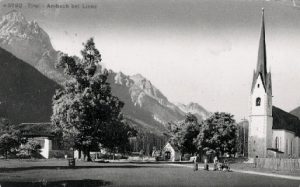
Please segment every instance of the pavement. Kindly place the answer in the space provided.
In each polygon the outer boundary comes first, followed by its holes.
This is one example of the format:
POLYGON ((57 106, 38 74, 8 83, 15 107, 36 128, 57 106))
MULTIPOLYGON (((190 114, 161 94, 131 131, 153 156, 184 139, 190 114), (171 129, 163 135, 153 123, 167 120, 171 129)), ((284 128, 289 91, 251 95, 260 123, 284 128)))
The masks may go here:
MULTIPOLYGON (((300 180, 300 177, 298 176, 283 175, 279 174, 267 173, 263 172, 251 171, 235 169, 231 169, 230 171, 242 173, 256 175, 266 176, 280 178, 295 180, 300 180)), ((193 168, 193 166, 191 165, 172 164, 169 164, 167 165, 176 166, 193 168)), ((203 169, 203 166, 202 167, 203 169)))

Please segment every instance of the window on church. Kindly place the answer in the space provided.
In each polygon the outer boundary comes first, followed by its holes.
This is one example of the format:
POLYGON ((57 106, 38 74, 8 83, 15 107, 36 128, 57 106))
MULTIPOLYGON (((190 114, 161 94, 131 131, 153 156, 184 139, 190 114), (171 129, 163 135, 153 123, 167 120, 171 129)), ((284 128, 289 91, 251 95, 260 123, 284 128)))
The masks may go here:
POLYGON ((261 102, 261 98, 259 97, 257 98, 256 99, 256 106, 260 106, 261 102))
POLYGON ((279 141, 279 150, 281 150, 282 146, 282 138, 280 136, 279 141))
POLYGON ((279 138, 277 136, 275 139, 275 149, 278 149, 279 151, 279 138))
POLYGON ((293 144, 291 140, 290 144, 290 148, 291 146, 290 151, 290 156, 292 156, 293 152, 293 144))
POLYGON ((258 84, 257 86, 259 89, 260 85, 260 84, 258 84))

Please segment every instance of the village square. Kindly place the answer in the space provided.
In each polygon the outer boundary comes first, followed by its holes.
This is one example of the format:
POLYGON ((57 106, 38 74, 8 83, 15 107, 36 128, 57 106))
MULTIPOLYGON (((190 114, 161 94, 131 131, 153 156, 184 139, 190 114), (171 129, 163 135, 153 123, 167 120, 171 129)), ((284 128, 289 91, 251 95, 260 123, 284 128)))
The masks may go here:
MULTIPOLYGON (((275 61, 285 67, 284 62, 277 62, 268 52, 270 43, 272 51, 275 45, 279 56, 289 47, 289 54, 296 54, 291 46, 280 45, 276 46, 270 38, 275 39, 284 27, 275 32, 274 19, 288 14, 274 15, 276 11, 284 11, 299 15, 298 1, 261 1, 245 5, 240 2, 230 1, 230 7, 238 6, 245 11, 250 7, 252 11, 244 12, 237 8, 230 9, 230 26, 211 18, 214 13, 207 11, 202 18, 207 25, 202 27, 195 22, 186 24, 183 17, 172 18, 183 8, 186 16, 185 5, 192 10, 192 4, 204 11, 202 5, 209 7, 219 7, 215 3, 203 1, 193 2, 184 5, 177 2, 168 2, 177 7, 169 10, 167 15, 158 11, 155 16, 145 10, 157 3, 122 4, 120 9, 113 14, 106 11, 108 22, 97 14, 103 6, 113 11, 113 6, 102 2, 88 4, 91 10, 80 15, 74 14, 67 3, 52 3, 48 6, 39 1, 33 2, 35 6, 25 8, 21 2, 16 8, 10 2, 3 0, 0 4, 0 95, 0 187, 25 187, 128 186, 300 186, 300 106, 290 111, 276 107, 281 90, 277 86, 283 78, 287 79, 291 87, 295 87, 300 77, 280 76, 275 61), (117 50, 107 54, 105 39, 112 41, 114 47, 126 42, 127 38, 145 39, 155 52, 160 47, 163 52, 157 56, 162 59, 172 58, 173 54, 166 52, 169 40, 164 41, 159 46, 155 43, 163 38, 152 40, 150 34, 173 30, 175 34, 171 39, 186 46, 184 53, 191 54, 192 48, 186 47, 192 44, 176 37, 183 31, 193 33, 192 29, 188 31, 188 26, 202 30, 205 38, 209 38, 211 34, 218 39, 224 36, 214 36, 217 29, 210 29, 212 23, 222 27, 223 31, 249 43, 248 47, 226 41, 222 49, 210 49, 209 43, 216 40, 211 38, 205 44, 202 61, 210 61, 210 57, 219 60, 227 57, 222 55, 236 51, 235 44, 251 55, 251 60, 235 64, 225 64, 223 68, 212 67, 202 85, 215 83, 208 81, 212 76, 217 85, 221 81, 241 79, 231 72, 244 66, 250 67, 238 75, 251 74, 250 80, 246 80, 247 97, 239 96, 243 87, 216 86, 216 91, 210 93, 211 97, 206 99, 212 106, 219 105, 213 112, 207 110, 196 102, 185 104, 172 102, 151 82, 139 73, 130 75, 110 69, 105 54, 125 57, 132 55, 117 50), (244 16, 242 24, 254 24, 245 30, 235 22, 235 11, 244 16), (129 13, 131 9, 139 14, 142 9, 146 11, 141 17, 147 24, 138 21, 129 13), (102 44, 94 35, 93 29, 107 34, 102 44), (224 105, 229 106, 230 110, 222 109, 220 101, 216 105, 214 97, 220 97, 224 105), (102 23, 100 30, 90 27, 88 22, 102 23), (229 94, 238 99, 243 98, 243 102, 230 100, 229 94), (71 34, 72 27, 78 28, 77 21, 82 28, 71 34), (127 33, 131 26, 137 30, 135 34, 127 33), (66 53, 55 48, 57 46, 65 46, 66 53), (174 20, 180 22, 184 27, 175 27, 174 20), (36 20, 27 19, 36 14, 41 17, 36 20), (114 35, 112 27, 123 35, 114 35), (78 36, 82 45, 77 51, 78 36), (218 76, 213 74, 218 71, 223 73, 218 76), (46 11, 33 12, 44 8, 46 11), (147 34, 139 37, 139 32, 147 34), (247 19, 246 14, 253 16, 247 19), (60 31, 59 25, 65 29, 60 31), (77 50, 74 55, 71 50, 77 50)), ((161 82, 165 80, 171 96, 178 86, 188 91, 175 94, 192 96, 207 91, 203 88, 190 86, 195 80, 177 82, 181 79, 167 80, 169 76, 198 77, 195 73, 184 73, 186 66, 166 65, 161 64, 161 68, 165 67, 163 76, 156 74, 161 82), (177 85, 171 86, 170 80, 177 85)), ((142 45, 131 44, 127 47, 136 47, 133 57, 136 61, 143 52, 142 45)), ((159 69, 155 64, 140 70, 145 73, 159 69)), ((223 1, 221 15, 229 6, 223 1)), ((289 38, 289 33, 293 36, 293 30, 288 31, 282 37, 289 38)), ((199 57, 187 57, 199 63, 199 57)), ((156 10, 167 5, 158 3, 156 10)), ((296 18, 294 24, 287 23, 292 28, 298 22, 296 18)), ((229 61, 234 61, 235 57, 229 56, 229 61)), ((138 67, 143 65, 136 63, 132 67, 138 67)), ((290 72, 298 70, 295 65, 290 72)), ((169 47, 175 51, 179 49, 169 47)))

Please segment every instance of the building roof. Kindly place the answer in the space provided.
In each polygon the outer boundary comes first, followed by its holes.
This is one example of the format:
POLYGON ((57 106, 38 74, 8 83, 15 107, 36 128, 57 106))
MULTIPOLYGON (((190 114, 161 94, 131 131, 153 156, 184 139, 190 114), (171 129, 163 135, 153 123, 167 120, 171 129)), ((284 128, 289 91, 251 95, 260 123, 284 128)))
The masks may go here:
POLYGON ((170 141, 169 141, 165 144, 164 148, 165 147, 169 144, 174 150, 174 151, 179 152, 181 151, 170 141))
POLYGON ((18 129, 20 130, 22 135, 28 137, 50 137, 54 136, 53 131, 54 130, 52 124, 49 122, 45 122, 43 123, 22 123, 18 125, 18 129))
POLYGON ((300 137, 300 122, 299 118, 289 113, 284 111, 281 109, 274 106, 273 105, 272 111, 273 121, 273 125, 272 129, 285 130, 291 131, 295 133, 295 135, 300 137))
POLYGON ((270 95, 272 94, 271 74, 267 72, 267 58, 266 51, 265 32, 264 13, 264 9, 262 9, 262 21, 260 37, 259 44, 258 54, 256 71, 254 71, 252 85, 251 92, 252 92, 257 80, 260 74, 262 79, 263 85, 267 93, 270 95))

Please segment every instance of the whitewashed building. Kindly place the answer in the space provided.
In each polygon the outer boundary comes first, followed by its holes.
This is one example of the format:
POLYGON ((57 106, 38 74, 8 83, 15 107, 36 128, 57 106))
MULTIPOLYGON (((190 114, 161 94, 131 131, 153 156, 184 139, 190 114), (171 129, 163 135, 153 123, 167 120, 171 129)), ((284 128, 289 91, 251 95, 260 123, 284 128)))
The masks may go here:
POLYGON ((41 147, 40 152, 41 150, 40 155, 44 158, 48 159, 50 156, 50 152, 52 149, 52 140, 54 136, 53 136, 51 127, 51 123, 22 123, 17 127, 19 128, 21 132, 23 137, 29 140, 34 140, 38 142, 41 147))
POLYGON ((256 70, 254 71, 252 84, 250 98, 249 134, 248 141, 248 153, 249 158, 261 157, 260 158, 270 157, 299 158, 300 154, 299 152, 300 122, 297 117, 272 105, 272 89, 271 72, 267 72, 267 59, 266 50, 265 33, 264 12, 263 10, 262 19, 262 24, 259 45, 257 65, 256 70))
POLYGON ((180 161, 181 156, 181 152, 177 149, 176 148, 176 147, 169 142, 163 147, 162 151, 162 155, 164 160, 169 161, 180 161))

